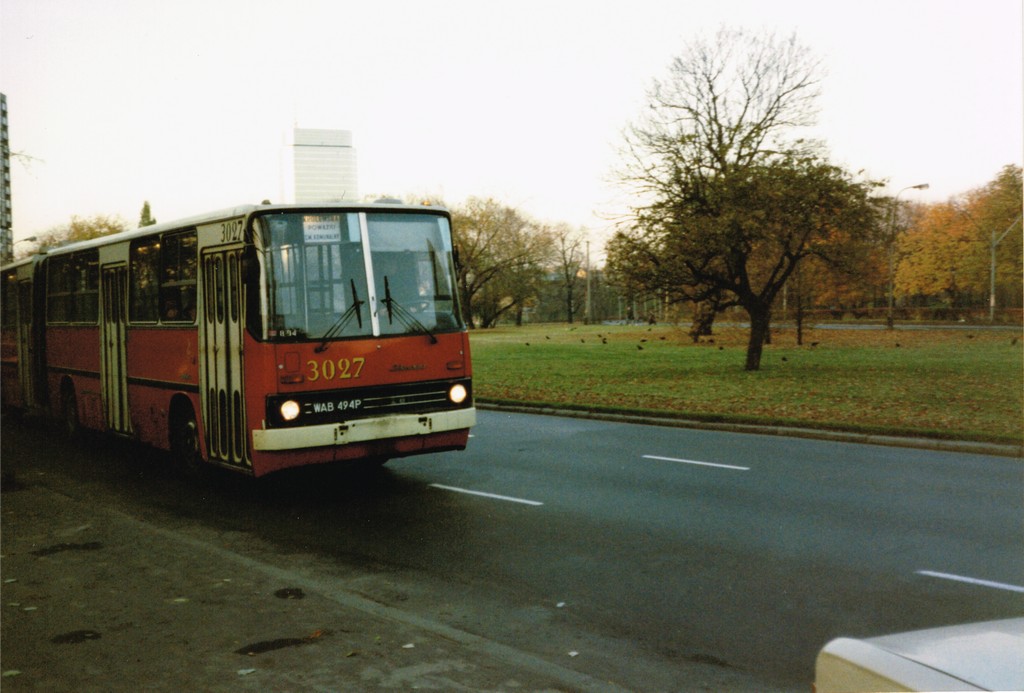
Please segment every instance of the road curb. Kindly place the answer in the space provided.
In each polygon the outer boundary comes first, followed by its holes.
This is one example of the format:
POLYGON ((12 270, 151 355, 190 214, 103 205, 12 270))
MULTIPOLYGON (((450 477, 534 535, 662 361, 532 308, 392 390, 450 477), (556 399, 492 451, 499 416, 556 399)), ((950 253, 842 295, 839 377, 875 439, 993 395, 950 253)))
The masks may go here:
POLYGON ((608 421, 613 422, 764 435, 770 435, 863 444, 998 456, 1024 459, 1024 446, 977 442, 908 437, 774 425, 763 425, 722 422, 710 422, 688 419, 640 414, 616 413, 587 410, 561 409, 544 405, 507 404, 476 400, 477 409, 608 421))

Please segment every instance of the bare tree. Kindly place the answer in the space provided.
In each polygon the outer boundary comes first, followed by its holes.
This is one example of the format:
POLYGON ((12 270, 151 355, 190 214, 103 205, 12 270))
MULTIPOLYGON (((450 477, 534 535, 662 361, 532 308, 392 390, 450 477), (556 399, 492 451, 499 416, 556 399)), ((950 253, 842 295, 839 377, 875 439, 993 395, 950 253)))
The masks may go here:
POLYGON ((482 327, 492 326, 499 317, 513 310, 522 308, 527 300, 536 293, 537 284, 550 251, 549 239, 534 222, 514 209, 491 199, 471 198, 462 206, 453 210, 453 230, 458 262, 457 279, 465 318, 468 324, 475 325, 478 317, 482 327))
POLYGON ((574 229, 566 223, 559 223, 550 229, 549 233, 553 245, 554 259, 559 283, 564 292, 566 321, 571 324, 574 320, 578 299, 576 291, 582 279, 590 268, 583 267, 586 261, 584 245, 585 241, 583 231, 579 229, 574 229))

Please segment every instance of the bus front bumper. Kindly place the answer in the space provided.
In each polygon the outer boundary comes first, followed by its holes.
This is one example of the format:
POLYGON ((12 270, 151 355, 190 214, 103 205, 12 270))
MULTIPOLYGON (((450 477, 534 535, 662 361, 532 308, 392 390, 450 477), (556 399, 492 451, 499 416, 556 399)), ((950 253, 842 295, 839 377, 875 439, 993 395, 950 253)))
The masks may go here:
POLYGON ((253 430, 253 449, 257 451, 274 452, 331 446, 339 446, 354 443, 432 434, 471 428, 476 422, 476 408, 469 408, 428 414, 412 414, 354 420, 340 423, 291 428, 253 430))

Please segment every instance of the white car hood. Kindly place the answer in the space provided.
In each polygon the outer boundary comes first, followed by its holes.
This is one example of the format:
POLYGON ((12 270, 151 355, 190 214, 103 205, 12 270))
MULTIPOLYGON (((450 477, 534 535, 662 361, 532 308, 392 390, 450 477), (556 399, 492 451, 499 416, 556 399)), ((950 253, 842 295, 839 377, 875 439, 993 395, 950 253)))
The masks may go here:
POLYGON ((1024 690, 1024 617, 915 631, 866 639, 870 644, 963 681, 979 688, 992 691, 1024 690))

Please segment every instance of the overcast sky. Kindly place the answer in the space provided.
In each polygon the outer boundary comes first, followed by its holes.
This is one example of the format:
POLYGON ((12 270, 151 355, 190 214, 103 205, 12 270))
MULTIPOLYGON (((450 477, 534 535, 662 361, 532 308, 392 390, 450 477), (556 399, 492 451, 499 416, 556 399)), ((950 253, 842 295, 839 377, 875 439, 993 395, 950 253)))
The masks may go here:
POLYGON ((38 234, 77 215, 112 214, 134 224, 145 199, 160 222, 259 200, 286 201, 282 170, 288 136, 293 126, 350 129, 358 155, 360 192, 411 198, 431 194, 456 205, 469 196, 492 196, 538 219, 589 227, 599 238, 622 203, 611 181, 622 131, 643 109, 646 91, 690 39, 726 26, 793 34, 825 62, 819 129, 834 162, 891 181, 891 191, 927 181, 931 189, 903 195, 926 201, 943 200, 989 182, 1004 165, 1023 163, 1022 0, 863 0, 852 4, 811 0, 635 0, 603 3, 562 0, 345 0, 0 0, 0 89, 8 98, 11 150, 28 155, 12 162, 14 238, 38 234))

